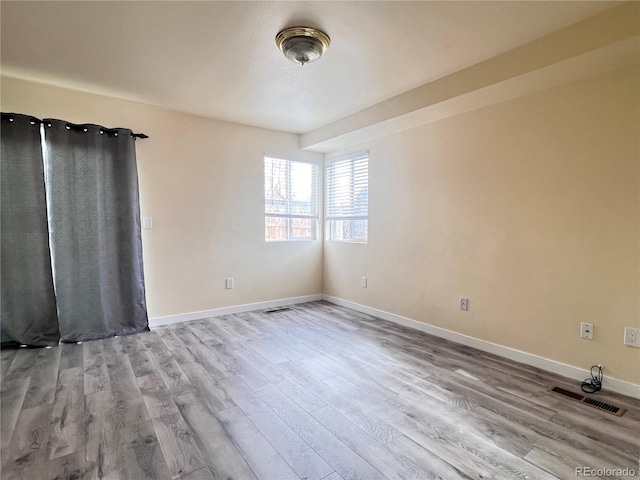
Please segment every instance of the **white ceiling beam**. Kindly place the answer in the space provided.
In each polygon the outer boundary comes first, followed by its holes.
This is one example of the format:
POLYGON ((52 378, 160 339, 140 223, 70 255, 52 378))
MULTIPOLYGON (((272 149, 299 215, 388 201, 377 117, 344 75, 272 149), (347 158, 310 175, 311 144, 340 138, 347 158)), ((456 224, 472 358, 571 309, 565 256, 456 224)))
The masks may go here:
POLYGON ((640 48, 640 2, 628 2, 485 61, 391 98, 319 128, 301 135, 301 149, 326 153, 462 113, 624 66, 638 63, 640 48))

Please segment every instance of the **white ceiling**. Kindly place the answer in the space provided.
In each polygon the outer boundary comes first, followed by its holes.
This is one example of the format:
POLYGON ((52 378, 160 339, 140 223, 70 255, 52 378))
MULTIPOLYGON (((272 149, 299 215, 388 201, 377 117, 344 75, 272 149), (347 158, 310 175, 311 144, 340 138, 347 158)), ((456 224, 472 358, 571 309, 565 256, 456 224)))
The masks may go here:
POLYGON ((207 117, 297 133, 307 132, 404 92, 487 59, 614 6, 622 2, 570 1, 459 2, 455 1, 371 2, 360 1, 338 2, 186 2, 25 2, 1 1, 1 57, 3 74, 171 108, 207 117), (274 37, 282 28, 299 25, 321 28, 332 38, 332 45, 320 61, 302 67, 289 62, 275 46, 274 37))

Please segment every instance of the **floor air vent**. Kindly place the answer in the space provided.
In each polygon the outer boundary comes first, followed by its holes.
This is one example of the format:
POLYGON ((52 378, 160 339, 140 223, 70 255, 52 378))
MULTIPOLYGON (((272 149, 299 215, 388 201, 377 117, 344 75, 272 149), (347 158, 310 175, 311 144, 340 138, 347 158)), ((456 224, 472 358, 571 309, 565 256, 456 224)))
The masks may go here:
POLYGON ((269 314, 292 310, 290 308, 286 307, 280 307, 282 308, 277 308, 266 310, 262 313, 269 314))
POLYGON ((563 389, 559 387, 551 387, 550 390, 551 392, 559 394, 576 400, 581 401, 585 398, 584 395, 579 394, 563 389))
POLYGON ((575 400, 608 413, 621 417, 626 410, 620 407, 597 400, 556 386, 551 386, 548 390, 553 393, 575 400))

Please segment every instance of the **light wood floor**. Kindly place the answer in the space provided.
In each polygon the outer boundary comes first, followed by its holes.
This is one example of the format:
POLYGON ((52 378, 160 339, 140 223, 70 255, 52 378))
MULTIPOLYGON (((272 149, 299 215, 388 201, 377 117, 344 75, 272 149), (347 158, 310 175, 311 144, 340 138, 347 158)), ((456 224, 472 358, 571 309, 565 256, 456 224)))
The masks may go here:
POLYGON ((1 440, 2 478, 45 479, 73 478, 218 480, 355 479, 575 479, 575 467, 638 469, 640 450, 640 401, 602 391, 596 397, 623 404, 629 411, 620 418, 550 394, 545 389, 552 383, 579 391, 575 382, 324 302, 314 302, 277 313, 253 312, 173 325, 144 334, 49 349, 2 350, 1 440))

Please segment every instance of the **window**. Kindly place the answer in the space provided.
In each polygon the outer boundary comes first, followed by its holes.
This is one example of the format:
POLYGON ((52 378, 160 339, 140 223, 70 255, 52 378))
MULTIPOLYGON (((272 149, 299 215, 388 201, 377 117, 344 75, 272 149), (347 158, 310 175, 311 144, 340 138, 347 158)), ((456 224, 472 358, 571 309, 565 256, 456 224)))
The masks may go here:
POLYGON ((326 217, 327 239, 366 243, 368 234, 368 152, 362 152, 326 162, 326 217))
POLYGON ((311 163, 269 157, 265 157, 265 240, 269 241, 286 240, 311 240, 316 238, 316 227, 318 216, 318 194, 317 179, 318 165, 311 163))

